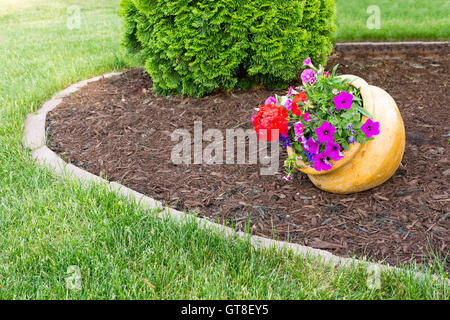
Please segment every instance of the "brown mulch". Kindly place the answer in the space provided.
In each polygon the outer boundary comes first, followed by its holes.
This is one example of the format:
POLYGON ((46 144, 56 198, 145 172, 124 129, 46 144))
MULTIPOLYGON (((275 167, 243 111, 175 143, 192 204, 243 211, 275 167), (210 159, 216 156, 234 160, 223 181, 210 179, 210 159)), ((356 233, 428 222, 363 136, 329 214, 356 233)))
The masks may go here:
MULTIPOLYGON (((448 45, 421 49, 412 47, 386 48, 338 48, 329 58, 328 66, 340 63, 338 72, 359 75, 367 81, 388 91, 396 101, 402 114, 406 129, 406 151, 401 166, 390 180, 375 189, 352 195, 335 195, 316 189, 305 175, 297 173, 293 182, 282 181, 283 167, 275 176, 260 176, 259 165, 174 165, 170 160, 171 151, 176 142, 171 141, 170 135, 176 128, 184 128, 193 132, 194 121, 203 120, 203 132, 209 128, 226 129, 236 127, 251 128, 250 119, 253 109, 275 92, 267 89, 254 89, 247 91, 220 92, 198 99, 177 96, 159 97, 152 94, 152 81, 141 69, 133 69, 118 77, 93 83, 67 98, 48 117, 47 124, 49 147, 69 162, 97 175, 101 175, 162 201, 179 210, 197 209, 198 214, 220 222, 225 221, 241 228, 250 220, 250 232, 328 250, 342 256, 363 255, 395 265, 412 261, 426 263, 432 260, 430 249, 449 265, 450 231, 450 144, 449 93, 450 51, 448 45)), ((281 164, 286 154, 280 153, 281 164)))

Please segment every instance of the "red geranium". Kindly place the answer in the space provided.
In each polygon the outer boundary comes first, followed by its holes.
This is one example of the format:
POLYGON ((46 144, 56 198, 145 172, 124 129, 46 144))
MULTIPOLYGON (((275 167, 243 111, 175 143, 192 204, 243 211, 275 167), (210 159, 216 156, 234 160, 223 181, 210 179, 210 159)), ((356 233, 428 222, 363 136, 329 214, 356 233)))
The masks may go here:
POLYGON ((294 99, 293 100, 294 103, 305 102, 307 98, 306 97, 305 93, 303 91, 295 95, 294 99))
POLYGON ((279 134, 283 134, 287 132, 288 128, 287 120, 288 114, 286 109, 279 107, 272 103, 271 104, 259 106, 259 110, 252 120, 252 123, 257 134, 259 139, 270 141, 275 141, 279 138, 279 134))
POLYGON ((298 108, 297 103, 291 103, 291 112, 295 115, 299 117, 301 116, 301 110, 298 108))

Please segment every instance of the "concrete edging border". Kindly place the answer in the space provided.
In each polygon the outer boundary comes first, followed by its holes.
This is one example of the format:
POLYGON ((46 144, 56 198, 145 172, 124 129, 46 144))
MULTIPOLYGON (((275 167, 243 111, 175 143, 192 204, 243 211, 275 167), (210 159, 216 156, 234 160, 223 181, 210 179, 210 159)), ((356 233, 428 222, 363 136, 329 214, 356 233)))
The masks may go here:
MULTIPOLYGON (((119 195, 124 196, 146 209, 152 209, 156 211, 159 218, 168 218, 180 224, 187 223, 192 216, 180 211, 166 207, 160 202, 115 182, 110 182, 73 165, 65 162, 55 153, 47 147, 45 139, 46 135, 45 124, 47 113, 53 110, 61 103, 63 98, 92 82, 120 75, 124 72, 114 72, 84 80, 72 85, 56 94, 50 100, 46 101, 36 113, 28 115, 25 121, 25 126, 22 141, 24 147, 31 151, 31 155, 35 162, 48 168, 59 176, 78 179, 83 183, 94 183, 106 185, 109 189, 119 195)), ((392 271, 400 273, 402 269, 384 264, 376 263, 350 258, 339 257, 327 251, 297 244, 282 241, 274 240, 237 231, 223 225, 215 223, 205 218, 194 217, 196 221, 202 229, 219 232, 227 238, 238 238, 249 241, 255 249, 274 249, 281 251, 286 249, 291 250, 294 254, 309 258, 316 258, 322 263, 338 267, 344 266, 364 265, 369 268, 375 268, 381 271, 392 271)), ((419 280, 425 279, 425 275, 420 272, 414 272, 414 276, 419 280)), ((440 280, 437 276, 433 275, 434 280, 440 280)), ((446 280, 450 286, 450 279, 446 280)))

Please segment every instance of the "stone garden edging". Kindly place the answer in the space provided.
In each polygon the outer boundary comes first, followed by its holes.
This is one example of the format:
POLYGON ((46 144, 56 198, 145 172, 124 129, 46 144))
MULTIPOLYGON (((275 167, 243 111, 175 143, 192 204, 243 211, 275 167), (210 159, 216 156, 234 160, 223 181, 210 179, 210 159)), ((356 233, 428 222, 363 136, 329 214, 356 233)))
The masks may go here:
MULTIPOLYGON (((77 178, 83 183, 94 183, 107 186, 110 190, 135 202, 145 209, 155 210, 159 218, 164 219, 168 218, 177 223, 184 224, 194 219, 202 229, 217 232, 228 238, 234 239, 238 238, 249 241, 255 249, 261 249, 292 250, 294 254, 303 256, 316 258, 322 263, 338 267, 343 266, 353 266, 362 264, 369 268, 375 268, 382 272, 387 271, 402 272, 400 268, 378 263, 374 263, 356 259, 339 257, 327 251, 297 244, 274 240, 241 232, 213 222, 205 218, 199 218, 177 210, 166 207, 160 202, 115 182, 110 182, 71 164, 67 164, 55 153, 46 146, 46 131, 45 127, 46 115, 60 104, 63 98, 68 96, 91 82, 120 75, 124 72, 114 72, 84 80, 72 85, 56 94, 50 100, 46 101, 36 113, 27 116, 22 141, 24 147, 31 151, 31 155, 35 162, 48 168, 58 175, 67 178, 77 178)), ((415 272, 414 276, 419 280, 423 280, 426 276, 420 272, 415 272)), ((438 276, 433 275, 434 279, 438 280, 438 276)), ((450 278, 446 281, 450 286, 450 278)))

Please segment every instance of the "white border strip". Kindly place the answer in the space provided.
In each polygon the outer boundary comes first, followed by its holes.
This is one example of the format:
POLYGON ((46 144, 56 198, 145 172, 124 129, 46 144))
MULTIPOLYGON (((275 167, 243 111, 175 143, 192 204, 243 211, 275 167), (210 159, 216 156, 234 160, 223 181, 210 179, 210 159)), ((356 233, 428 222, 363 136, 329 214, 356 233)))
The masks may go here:
MULTIPOLYGON (((117 194, 128 198, 146 209, 155 210, 160 218, 165 219, 169 218, 177 223, 186 224, 194 216, 163 206, 162 203, 150 197, 146 196, 115 182, 110 182, 73 165, 66 163, 45 145, 45 125, 46 115, 60 104, 63 98, 78 90, 89 83, 103 79, 120 75, 124 72, 113 72, 76 83, 58 93, 50 100, 44 103, 37 113, 27 116, 22 142, 24 146, 30 150, 33 159, 39 164, 48 168, 59 176, 79 179, 83 183, 94 182, 101 185, 105 185, 117 194)), ((248 240, 255 249, 261 249, 292 250, 294 254, 309 258, 314 257, 323 263, 335 266, 354 266, 360 264, 383 271, 389 271, 402 272, 403 270, 399 268, 377 263, 372 263, 362 260, 339 257, 327 251, 297 244, 274 240, 237 231, 223 225, 212 222, 205 218, 194 217, 196 221, 202 229, 216 231, 228 238, 248 240)), ((414 276, 419 280, 423 280, 426 276, 420 272, 415 272, 414 276)), ((439 280, 434 274, 432 279, 439 280)), ((446 280, 450 286, 450 279, 446 280)))

